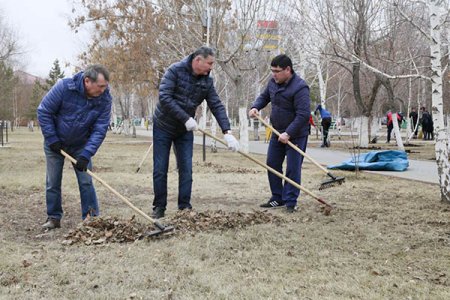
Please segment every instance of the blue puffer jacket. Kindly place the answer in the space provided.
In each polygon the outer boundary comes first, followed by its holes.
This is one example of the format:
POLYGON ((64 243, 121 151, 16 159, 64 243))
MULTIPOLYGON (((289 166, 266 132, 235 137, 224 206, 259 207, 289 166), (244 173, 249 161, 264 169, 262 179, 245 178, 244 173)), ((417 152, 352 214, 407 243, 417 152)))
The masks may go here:
POLYGON ((330 112, 325 109, 320 105, 322 104, 319 104, 316 108, 315 112, 316 111, 319 110, 320 114, 322 119, 327 118, 331 118, 331 116, 330 112))
POLYGON ((107 88, 101 96, 91 99, 87 98, 84 91, 83 77, 83 71, 77 74, 72 78, 68 78, 58 81, 44 97, 41 102, 37 110, 38 119, 47 145, 60 141, 66 146, 85 146, 81 155, 89 159, 95 154, 103 141, 107 131, 110 120, 112 98, 107 88))
POLYGON ((156 125, 163 130, 171 134, 181 134, 186 133, 185 123, 190 117, 194 117, 197 107, 201 104, 203 100, 206 100, 208 106, 218 122, 223 132, 230 130, 230 124, 225 109, 218 96, 213 83, 213 79, 207 75, 203 75, 197 76, 193 74, 192 63, 192 54, 181 61, 170 66, 163 77, 159 89, 159 101, 156 107, 153 118, 156 125))
POLYGON ((281 133, 286 132, 292 139, 309 135, 310 99, 309 88, 305 81, 293 73, 293 75, 288 82, 281 84, 277 84, 273 78, 269 82, 265 90, 255 101, 251 107, 260 110, 270 103, 272 104, 272 110, 270 118, 273 127, 281 133))

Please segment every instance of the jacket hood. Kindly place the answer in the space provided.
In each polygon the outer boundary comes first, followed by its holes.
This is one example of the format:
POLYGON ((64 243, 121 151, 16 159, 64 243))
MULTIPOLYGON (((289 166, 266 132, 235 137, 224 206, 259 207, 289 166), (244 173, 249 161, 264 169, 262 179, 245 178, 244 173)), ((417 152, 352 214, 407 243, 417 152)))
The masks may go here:
POLYGON ((84 72, 82 71, 73 76, 72 78, 72 82, 69 82, 68 87, 72 90, 77 90, 80 94, 84 94, 85 92, 85 90, 83 82, 84 76, 84 72))

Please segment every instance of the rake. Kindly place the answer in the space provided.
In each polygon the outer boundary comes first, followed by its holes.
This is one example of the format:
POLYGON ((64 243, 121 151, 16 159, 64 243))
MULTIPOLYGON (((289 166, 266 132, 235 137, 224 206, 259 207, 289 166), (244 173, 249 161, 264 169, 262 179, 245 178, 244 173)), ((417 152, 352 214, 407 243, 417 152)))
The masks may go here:
MULTIPOLYGON (((166 226, 155 220, 146 214, 141 210, 132 204, 127 198, 123 196, 98 176, 88 169, 86 172, 92 177, 99 181, 102 184, 117 196, 130 207, 139 214, 147 220, 153 223, 157 229, 153 231, 147 232, 146 231, 145 235, 151 237, 156 236, 170 232, 174 230, 174 226, 166 226)), ((69 159, 74 165, 78 162, 63 150, 61 150, 61 154, 65 157, 69 159)))
MULTIPOLYGON (((319 188, 319 190, 321 190, 339 185, 340 185, 345 181, 345 177, 337 177, 335 176, 321 165, 315 160, 310 156, 303 151, 294 144, 292 142, 288 141, 288 145, 298 152, 303 156, 306 158, 320 169, 328 176, 331 178, 322 182, 319 188)), ((272 130, 278 136, 280 136, 280 133, 269 124, 262 119, 259 115, 256 115, 256 118, 260 120, 264 125, 272 130)))
MULTIPOLYGON (((284 179, 287 182, 309 195, 316 200, 322 204, 325 205, 324 212, 325 215, 329 215, 333 207, 324 200, 315 194, 289 178, 262 162, 241 151, 237 151, 237 152, 266 169, 280 178, 284 179)), ((199 128, 198 131, 223 144, 226 145, 228 144, 223 140, 199 128)))
POLYGON ((136 171, 136 173, 140 173, 139 172, 144 162, 147 158, 153 146, 153 144, 152 142, 148 149, 144 155, 144 156, 139 165, 136 171))

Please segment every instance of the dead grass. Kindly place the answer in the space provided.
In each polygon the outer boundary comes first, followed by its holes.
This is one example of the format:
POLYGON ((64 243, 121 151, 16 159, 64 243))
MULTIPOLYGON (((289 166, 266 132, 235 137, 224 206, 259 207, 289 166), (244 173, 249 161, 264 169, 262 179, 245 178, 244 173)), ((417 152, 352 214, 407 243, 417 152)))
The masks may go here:
MULTIPOLYGON (((300 211, 289 216, 281 209, 269 211, 283 222, 250 226, 243 229, 217 230, 182 234, 164 239, 87 246, 83 244, 63 245, 64 236, 81 221, 78 188, 69 163, 65 168, 63 187, 65 216, 60 230, 44 233, 39 226, 45 220, 44 161, 41 133, 18 130, 10 136, 11 147, 0 150, 0 258, 0 298, 13 299, 166 299, 265 299, 450 299, 450 207, 439 200, 438 186, 362 173, 357 178, 352 172, 335 172, 348 178, 344 186, 317 192, 317 187, 323 178, 322 173, 309 164, 305 164, 303 184, 337 207, 329 216, 322 215, 318 202, 305 195, 300 197, 300 211)), ((207 153, 207 163, 202 162, 200 148, 196 148, 194 160, 193 206, 198 211, 251 212, 270 197, 266 172, 237 154, 222 150, 217 154, 207 153)), ((147 139, 109 135, 95 158, 95 173, 149 214, 152 200, 151 157, 138 175, 134 172, 149 144, 147 139)), ((97 188, 103 215, 130 218, 134 212, 98 183, 97 188)), ((170 168, 168 220, 176 215, 177 176, 173 159, 170 168)))

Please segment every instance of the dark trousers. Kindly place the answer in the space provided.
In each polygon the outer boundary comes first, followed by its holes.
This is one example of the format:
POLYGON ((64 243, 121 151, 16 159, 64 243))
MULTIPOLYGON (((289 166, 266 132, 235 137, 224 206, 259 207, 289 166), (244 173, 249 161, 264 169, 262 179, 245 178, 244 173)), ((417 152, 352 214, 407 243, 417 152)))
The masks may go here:
POLYGON ((154 125, 153 130, 153 180, 154 196, 153 207, 166 207, 167 203, 167 176, 169 164, 170 150, 173 142, 175 149, 179 179, 178 192, 178 209, 192 208, 190 203, 192 187, 192 167, 193 145, 193 133, 189 132, 179 135, 174 135, 169 133, 154 125))
POLYGON ((391 134, 393 129, 393 125, 392 123, 388 125, 387 126, 387 142, 389 143, 391 139, 391 134))
MULTIPOLYGON (((267 165, 279 172, 283 174, 283 163, 286 157, 287 158, 286 171, 286 176, 295 182, 301 184, 301 170, 304 157, 288 145, 278 142, 278 136, 272 135, 269 146, 267 157, 267 165)), ((287 206, 295 206, 297 203, 297 199, 300 194, 300 190, 289 183, 285 182, 283 186, 283 180, 270 172, 268 172, 268 177, 272 195, 270 200, 285 201, 287 206)), ((297 138, 290 141, 297 146, 303 151, 305 152, 308 138, 308 136, 297 138)))
POLYGON ((328 137, 329 129, 331 125, 331 118, 327 117, 322 119, 321 123, 323 130, 323 145, 328 145, 328 137))

